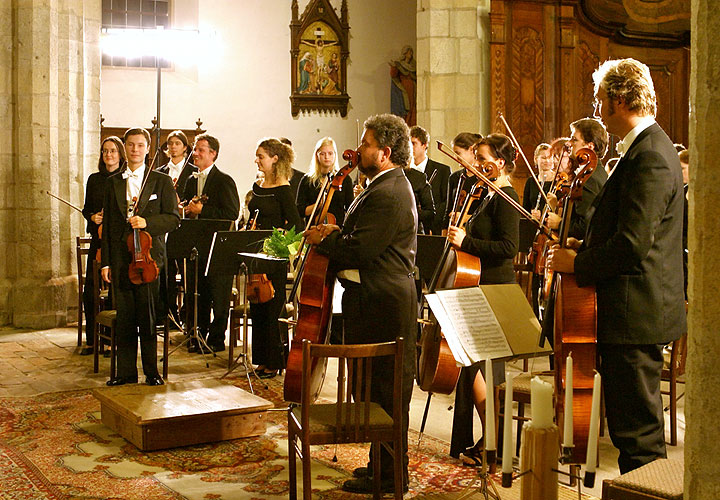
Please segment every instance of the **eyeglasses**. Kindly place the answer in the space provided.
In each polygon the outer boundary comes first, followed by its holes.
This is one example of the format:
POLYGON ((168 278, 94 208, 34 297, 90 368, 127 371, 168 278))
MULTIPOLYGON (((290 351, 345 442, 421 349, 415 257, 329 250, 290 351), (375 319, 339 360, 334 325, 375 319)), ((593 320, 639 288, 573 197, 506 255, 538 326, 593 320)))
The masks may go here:
POLYGON ((104 149, 100 152, 104 155, 107 155, 115 153, 118 153, 118 150, 116 149, 110 150, 104 149))

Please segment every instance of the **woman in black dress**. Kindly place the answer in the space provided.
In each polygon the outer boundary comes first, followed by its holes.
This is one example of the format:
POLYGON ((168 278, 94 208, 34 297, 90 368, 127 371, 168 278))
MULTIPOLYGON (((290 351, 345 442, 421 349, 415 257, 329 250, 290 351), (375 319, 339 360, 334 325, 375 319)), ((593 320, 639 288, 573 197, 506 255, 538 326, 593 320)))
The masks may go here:
MULTIPOLYGON (((519 227, 519 213, 505 200, 490 189, 464 227, 449 226, 448 239, 454 247, 480 258, 482 268, 480 284, 515 283, 513 260, 518 251, 519 227)), ((457 458, 462 451, 470 464, 477 464, 484 444, 482 439, 473 447, 473 405, 478 412, 484 428, 486 390, 484 374, 484 363, 477 363, 469 367, 463 367, 457 384, 450 454, 457 458)), ((477 162, 491 161, 498 166, 500 174, 493 184, 518 203, 519 197, 511 185, 508 176, 514 167, 515 149, 507 136, 500 134, 490 134, 475 144, 475 157, 477 162)), ((496 385, 504 381, 504 362, 493 363, 493 380, 496 385)))
POLYGON ((92 262, 96 257, 101 245, 98 229, 102 223, 103 215, 103 201, 107 178, 123 170, 126 162, 124 146, 120 138, 111 136, 101 142, 101 152, 98 164, 98 172, 91 174, 88 178, 85 191, 85 200, 82 212, 87 222, 87 231, 91 236, 91 242, 87 262, 83 293, 83 306, 86 320, 85 324, 86 346, 81 349, 80 355, 88 355, 93 353, 94 306, 93 301, 94 278, 92 270, 92 262))
MULTIPOLYGON (((300 233, 303 229, 301 219, 297 210, 289 180, 295 155, 292 148, 276 139, 263 139, 257 146, 255 163, 263 176, 253 184, 253 195, 248 207, 252 218, 257 213, 255 228, 267 230, 275 228, 289 229, 293 227, 300 233)), ((261 378, 272 378, 285 367, 287 349, 278 320, 286 301, 285 286, 287 276, 285 268, 279 271, 268 275, 274 287, 275 295, 270 301, 263 303, 250 303, 250 316, 252 320, 252 361, 258 365, 256 371, 261 378)))
MULTIPOLYGON (((319 193, 328 174, 336 172, 339 168, 338 158, 336 145, 333 139, 329 137, 324 137, 317 142, 314 151, 313 157, 310 163, 309 172, 303 176, 298 187, 297 196, 297 209, 306 222, 313 210, 319 193)), ((344 180, 340 190, 334 193, 328 212, 334 215, 337 225, 342 227, 346 211, 353 200, 353 187, 351 178, 347 176, 344 180)))

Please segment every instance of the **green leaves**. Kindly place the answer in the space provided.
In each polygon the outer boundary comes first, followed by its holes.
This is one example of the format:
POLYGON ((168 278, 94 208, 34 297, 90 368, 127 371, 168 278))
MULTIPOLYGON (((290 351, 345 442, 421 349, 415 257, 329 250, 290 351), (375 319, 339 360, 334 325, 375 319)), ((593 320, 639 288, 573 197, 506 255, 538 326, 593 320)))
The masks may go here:
POLYGON ((294 225, 290 230, 286 231, 277 228, 273 228, 273 232, 271 236, 265 239, 263 245, 263 252, 272 256, 286 259, 297 253, 302 239, 302 233, 296 233, 294 225))

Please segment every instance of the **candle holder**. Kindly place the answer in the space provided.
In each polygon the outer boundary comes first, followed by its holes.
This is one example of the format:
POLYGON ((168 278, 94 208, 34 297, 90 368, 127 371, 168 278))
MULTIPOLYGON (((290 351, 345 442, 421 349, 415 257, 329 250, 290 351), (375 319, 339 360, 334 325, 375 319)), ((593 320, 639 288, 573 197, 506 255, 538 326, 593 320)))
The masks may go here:
POLYGON ((590 472, 586 471, 584 476, 583 483, 586 488, 593 488, 595 483, 595 477, 596 473, 594 472, 590 472))
POLYGON ((564 465, 570 464, 573 456, 575 445, 568 446, 564 445, 563 444, 561 452, 560 462, 564 465))

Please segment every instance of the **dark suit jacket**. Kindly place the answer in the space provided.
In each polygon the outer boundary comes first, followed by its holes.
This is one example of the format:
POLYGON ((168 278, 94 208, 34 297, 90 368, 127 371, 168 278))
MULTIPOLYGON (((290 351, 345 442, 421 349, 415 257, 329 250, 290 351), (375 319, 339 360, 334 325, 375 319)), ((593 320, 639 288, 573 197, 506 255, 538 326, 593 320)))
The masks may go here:
POLYGON ((639 135, 619 162, 595 200, 589 214, 590 220, 584 242, 575 260, 575 275, 579 286, 595 285, 597 295, 598 343, 645 344, 664 343, 678 338, 686 332, 683 285, 682 249, 683 185, 680 164, 671 140, 656 123, 639 135))
POLYGON ((430 234, 431 229, 433 228, 436 212, 432 190, 427 178, 423 173, 413 168, 408 168, 403 170, 410 183, 415 197, 416 206, 418 211, 418 234, 430 234))
POLYGON ((438 234, 442 227, 442 221, 446 211, 448 191, 448 183, 451 172, 450 167, 444 164, 440 163, 429 158, 425 170, 426 177, 429 181, 435 171, 438 171, 431 184, 436 213, 433 230, 438 234))
POLYGON ((360 273, 360 291, 363 308, 364 328, 368 343, 390 341, 401 335, 408 341, 415 338, 417 310, 416 291, 413 273, 416 251, 417 213, 412 189, 401 168, 395 168, 380 177, 359 195, 347 213, 342 232, 334 232, 318 245, 318 251, 329 256, 333 269, 358 269, 360 273))
MULTIPOLYGON (((126 188, 127 181, 119 174, 108 178, 104 201, 104 207, 102 249, 102 267, 110 266, 113 282, 124 289, 131 286, 128 275, 128 268, 131 258, 127 243, 127 239, 132 230, 126 219, 127 211, 126 188)), ((140 197, 136 214, 146 219, 147 225, 145 229, 153 238, 151 252, 152 259, 161 267, 166 260, 165 245, 165 234, 177 228, 179 224, 179 217, 177 205, 177 197, 171 180, 167 175, 154 171, 150 171, 140 197)))
POLYGON ((582 195, 582 199, 575 203, 569 230, 569 236, 582 240, 586 232, 589 218, 588 213, 596 196, 600 191, 607 180, 608 176, 601 161, 598 159, 598 163, 591 177, 583 184, 582 195))
MULTIPOLYGON (((194 164, 187 162, 181 171, 179 176, 175 184, 175 189, 178 195, 181 199, 184 193, 186 184, 192 173, 197 172, 198 168, 193 165, 194 164)), ((160 172, 169 175, 169 163, 156 169, 160 172)))
MULTIPOLYGON (((199 216, 200 219, 223 219, 235 221, 239 215, 240 203, 236 185, 232 177, 220 171, 216 164, 209 173, 204 185, 202 194, 207 195, 208 199, 203 205, 203 209, 199 216)), ((183 200, 188 200, 197 195, 197 178, 191 176, 186 183, 183 197, 183 200)))

